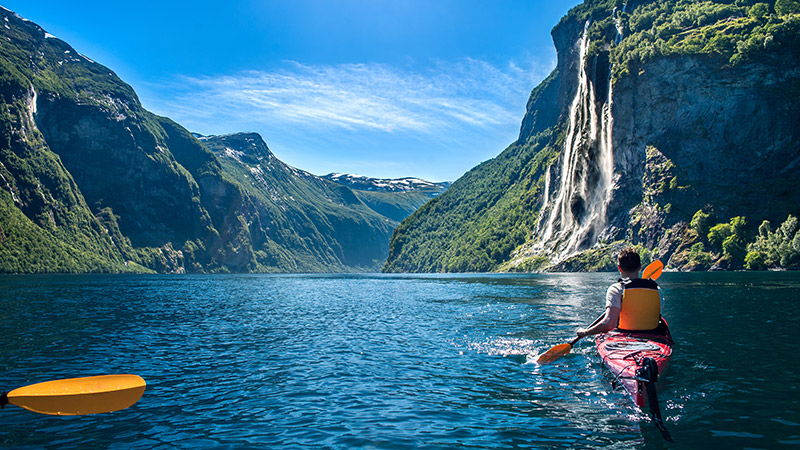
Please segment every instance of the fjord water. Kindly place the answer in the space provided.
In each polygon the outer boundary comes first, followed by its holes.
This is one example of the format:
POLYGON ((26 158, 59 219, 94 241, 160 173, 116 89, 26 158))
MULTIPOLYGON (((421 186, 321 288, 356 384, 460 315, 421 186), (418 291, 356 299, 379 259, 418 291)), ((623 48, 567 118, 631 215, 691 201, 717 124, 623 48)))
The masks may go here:
POLYGON ((578 344, 571 354, 546 367, 534 363, 537 354, 572 337, 574 329, 593 320, 603 307, 603 293, 615 274, 462 275, 0 276, 2 390, 59 378, 116 373, 137 373, 149 382, 141 401, 127 410, 95 416, 68 417, 42 416, 11 406, 1 411, 0 448, 332 448, 410 449, 415 448, 785 448, 800 446, 800 371, 797 367, 800 279, 799 273, 737 273, 665 274, 659 279, 666 296, 664 311, 677 343, 661 397, 666 423, 677 443, 667 446, 656 429, 621 391, 613 389, 607 372, 600 363, 588 338, 578 344))

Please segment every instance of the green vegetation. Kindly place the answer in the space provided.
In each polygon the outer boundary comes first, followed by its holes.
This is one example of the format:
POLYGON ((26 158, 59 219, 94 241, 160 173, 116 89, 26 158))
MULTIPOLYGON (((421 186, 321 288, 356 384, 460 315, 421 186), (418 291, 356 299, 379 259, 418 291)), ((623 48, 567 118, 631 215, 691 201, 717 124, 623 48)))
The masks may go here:
MULTIPOLYGON (((400 225, 393 236, 385 271, 431 271, 435 272, 552 269, 550 260, 542 255, 526 254, 524 244, 532 242, 542 198, 546 167, 555 161, 563 145, 565 123, 536 128, 536 120, 551 114, 559 104, 551 88, 560 81, 555 70, 531 95, 519 142, 513 144, 496 158, 477 167, 460 179, 441 197, 427 204, 400 225)), ((727 69, 743 64, 767 61, 787 55, 800 60, 800 17, 788 3, 745 1, 708 1, 687 0, 628 2, 630 7, 623 11, 624 0, 589 0, 571 11, 558 26, 570 26, 571 33, 589 18, 590 55, 605 54, 611 62, 614 78, 638 74, 645 64, 658 58, 692 56, 700 57, 712 67, 727 69), (619 26, 623 31, 623 39, 614 45, 619 26)), ((629 239, 636 243, 647 241, 648 249, 659 244, 653 233, 672 232, 667 224, 691 222, 690 226, 674 230, 676 242, 680 244, 675 261, 685 268, 707 269, 715 265, 726 268, 743 268, 747 251, 747 225, 743 216, 716 225, 711 211, 701 211, 691 217, 699 202, 696 182, 686 169, 678 166, 675 152, 668 141, 666 155, 648 142, 642 204, 631 210, 629 239)), ((556 270, 599 270, 611 264, 608 259, 617 243, 594 248, 556 266, 556 270)))
POLYGON ((696 212, 692 218, 690 223, 690 227, 696 231, 701 237, 707 235, 710 227, 710 223, 712 219, 712 216, 710 212, 702 209, 696 212))
MULTIPOLYGON (((546 171, 556 160, 565 137, 564 124, 557 124, 557 113, 527 115, 519 139, 496 157, 477 166, 454 183, 441 195, 427 203, 400 224, 395 230, 389 245, 389 256, 383 268, 384 272, 477 272, 509 270, 508 262, 514 252, 533 237, 545 187, 546 171)), ((532 93, 528 105, 529 111, 535 111, 542 105, 557 105, 559 78, 554 73, 540 84, 532 93)), ((546 257, 523 262, 527 267, 543 262, 546 257)))
POLYGON ((800 8, 798 0, 783 0, 762 2, 746 0, 721 0, 711 1, 683 0, 638 2, 629 10, 622 12, 624 0, 598 0, 586 2, 574 8, 562 21, 573 19, 581 21, 592 19, 589 36, 591 40, 590 55, 608 51, 615 77, 637 72, 644 64, 658 57, 691 55, 704 56, 718 59, 721 64, 736 65, 755 60, 788 54, 800 57, 800 8), (617 34, 617 21, 624 31, 624 37, 618 45, 612 45, 617 34))
POLYGON ((786 268, 795 269, 800 268, 800 227, 797 217, 790 215, 775 231, 771 231, 771 225, 769 221, 763 221, 759 228, 755 242, 748 244, 745 260, 745 267, 749 269, 758 270, 772 268, 786 268))
POLYGON ((128 271, 122 262, 110 260, 102 255, 92 253, 90 249, 78 247, 80 240, 72 245, 68 242, 53 235, 52 231, 41 227, 31 221, 14 205, 8 192, 0 191, 0 273, 73 273, 96 272, 117 272, 128 271))
POLYGON ((742 217, 738 216, 731 219, 728 224, 721 224, 711 228, 708 235, 709 242, 714 246, 716 242, 721 243, 722 255, 737 264, 743 262, 746 253, 745 230, 746 220, 742 217), (721 227, 721 233, 714 233, 721 227))
POLYGON ((537 134, 523 143, 515 143, 497 157, 478 166, 463 176, 439 197, 429 202, 402 223, 395 231, 390 244, 390 256, 383 270, 389 272, 412 271, 443 272, 480 272, 496 270, 508 259, 513 251, 530 238, 535 228, 538 216, 537 211, 545 178, 544 171, 557 157, 555 142, 557 138, 552 129, 537 134))
POLYGON ((696 212, 690 223, 691 230, 696 234, 689 234, 698 242, 693 242, 688 253, 688 268, 708 268, 713 264, 730 268, 740 268, 744 263, 747 235, 745 218, 740 216, 731 218, 729 222, 718 223, 710 227, 713 214, 710 207, 696 212))
MULTIPOLYGON (((546 270, 555 271, 584 272, 595 272, 599 271, 612 272, 616 270, 617 266, 617 256, 621 248, 628 246, 630 244, 623 242, 615 242, 611 244, 603 244, 597 245, 580 253, 553 267, 550 267, 546 270)), ((638 247, 643 261, 647 261, 649 259, 647 255, 641 255, 642 248, 638 247)))
POLYGON ((659 258, 656 250, 650 249, 640 244, 634 244, 627 240, 619 240, 610 243, 601 242, 557 264, 553 265, 550 260, 540 255, 535 256, 514 267, 510 267, 508 270, 522 272, 538 271, 561 272, 617 272, 617 258, 620 251, 626 247, 633 247, 639 254, 644 267, 659 258))
POLYGON ((143 109, 134 91, 107 68, 87 59, 61 40, 46 36, 42 29, 6 10, 0 10, 0 82, 0 273, 75 272, 276 272, 378 270, 386 256, 390 234, 395 222, 372 211, 349 189, 291 168, 274 159, 259 136, 229 137, 226 145, 236 147, 242 161, 214 152, 178 124, 143 109), (248 144, 263 144, 261 151, 248 144))
POLYGON ((738 216, 732 218, 728 221, 709 226, 713 213, 710 207, 696 213, 690 225, 691 229, 687 241, 692 244, 687 255, 672 258, 682 269, 707 269, 713 265, 726 268, 758 270, 783 268, 790 269, 800 268, 800 224, 795 216, 791 215, 773 232, 769 221, 763 221, 755 233, 747 227, 746 218, 738 216))
MULTIPOLYGON (((494 159, 479 166, 454 183, 447 192, 406 219, 394 233, 385 271, 602 270, 612 265, 613 249, 624 242, 601 243, 555 266, 544 254, 536 254, 534 233, 541 208, 546 168, 555 161, 563 147, 566 106, 570 99, 558 98, 553 87, 566 82, 555 72, 532 92, 519 140, 494 159), (560 119, 548 119, 558 112, 560 119)), ((630 227, 616 236, 651 250, 671 257, 674 266, 688 271, 714 268, 743 269, 753 238, 744 215, 762 218, 796 207, 791 188, 785 188, 788 177, 776 176, 774 196, 765 202, 759 180, 743 179, 738 184, 704 175, 703 171, 723 170, 732 180, 746 175, 733 164, 721 169, 719 161, 727 161, 726 153, 743 164, 750 163, 744 150, 738 151, 739 138, 720 127, 711 127, 702 119, 716 117, 713 113, 693 119, 694 123, 680 123, 673 117, 650 117, 635 101, 624 102, 629 93, 614 91, 620 98, 621 122, 639 123, 636 114, 645 115, 641 123, 664 121, 665 132, 631 138, 619 137, 620 144, 637 146, 643 143, 646 155, 641 194, 632 186, 641 181, 627 178, 625 170, 638 173, 639 160, 615 160, 621 168, 620 190, 615 192, 615 207, 631 211, 623 226, 620 214, 613 218, 613 227, 630 227), (716 202, 729 216, 720 224, 711 209, 694 212, 705 202, 716 202), (702 153, 703 144, 711 147, 707 159, 702 153)), ((571 10, 553 33, 558 45, 568 45, 588 19, 589 54, 598 65, 610 61, 614 79, 632 78, 646 70, 649 62, 690 57, 700 66, 724 75, 740 73, 746 64, 765 70, 792 70, 793 61, 800 60, 800 16, 795 2, 728 0, 687 0, 628 2, 621 0, 589 0, 571 10), (620 28, 623 38, 615 43, 620 28)), ((779 156, 781 167, 792 162, 796 141, 791 133, 763 154, 779 156)), ((776 87, 769 85, 763 90, 764 108, 769 108, 775 96, 797 97, 795 80, 776 87)), ((759 176, 773 170, 761 152, 753 156, 765 169, 751 171, 759 176)), ((693 86, 679 86, 684 91, 691 97, 693 86)), ((759 91, 753 104, 762 105, 759 91)), ((742 124, 732 122, 724 127, 736 127, 742 124)), ((637 86, 645 92, 652 86, 637 86)), ((790 118, 796 113, 789 105, 790 118)))
POLYGON ((255 216, 240 216, 237 227, 222 227, 216 224, 226 217, 215 218, 215 210, 212 204, 207 207, 217 228, 228 231, 239 230, 235 235, 223 235, 223 239, 234 243, 233 247, 252 248, 256 251, 246 256, 248 270, 259 272, 272 271, 311 272, 328 271, 379 270, 388 249, 388 241, 391 231, 397 223, 373 211, 349 188, 292 168, 275 159, 259 135, 247 133, 208 138, 203 142, 215 154, 229 185, 226 196, 235 197, 257 206, 255 216))
MULTIPOLYGON (((32 121, 29 105, 33 98, 32 83, 33 72, 25 51, 21 47, 31 42, 16 26, 4 28, 8 34, 19 40, 19 44, 0 38, 0 272, 27 273, 52 272, 119 272, 133 270, 128 268, 106 232, 93 215, 59 157, 48 149, 43 137, 32 121)), ((21 22, 23 26, 30 26, 16 18, 11 22, 21 22)))
POLYGON ((508 263, 502 265, 497 269, 501 271, 522 272, 538 272, 549 268, 552 262, 547 256, 539 254, 529 258, 523 258, 521 262, 517 262, 515 266, 508 263))
MULTIPOLYGON (((243 134, 197 140, 180 125, 144 110, 132 89, 106 68, 83 57, 59 39, 45 38, 42 29, 3 10, 8 26, 0 29, 0 272, 270 272, 374 270, 390 252, 383 270, 447 272, 547 269, 551 262, 542 255, 525 255, 526 244, 533 242, 549 168, 556 162, 566 137, 560 93, 564 81, 556 70, 531 93, 519 140, 493 159, 478 166, 401 223, 388 243, 389 234, 397 221, 428 199, 349 189, 289 167, 276 160, 259 136, 243 134)), ((638 74, 650 60, 691 55, 724 70, 789 56, 782 68, 800 59, 800 1, 688 0, 631 2, 631 8, 622 12, 623 0, 591 0, 573 9, 564 20, 573 26, 591 18, 591 54, 611 61, 615 78, 638 74), (619 25, 625 38, 613 45, 619 25)), ((656 257, 656 232, 668 237, 673 262, 681 268, 797 268, 800 264, 800 236, 794 215, 773 232, 767 221, 756 232, 748 228, 744 215, 775 219, 766 208, 756 214, 727 207, 725 218, 717 218, 709 207, 692 214, 705 201, 714 203, 723 196, 760 195, 758 190, 734 186, 723 192, 711 183, 703 193, 670 144, 647 142, 641 203, 630 211, 630 232, 622 242, 602 243, 558 266, 566 270, 601 270, 613 268, 613 255, 620 245, 636 242, 645 259, 656 257)), ((777 211, 795 211, 795 197, 785 193, 788 176, 777 181, 777 211)), ((799 92, 794 79, 779 91, 791 99, 799 92)), ((794 138, 776 143, 791 153, 796 145, 794 138)), ((791 168, 793 156, 781 166, 791 168)))
POLYGON ((712 257, 710 253, 706 251, 704 244, 701 242, 697 242, 692 245, 688 256, 690 262, 694 264, 694 266, 706 267, 710 267, 713 262, 712 257))

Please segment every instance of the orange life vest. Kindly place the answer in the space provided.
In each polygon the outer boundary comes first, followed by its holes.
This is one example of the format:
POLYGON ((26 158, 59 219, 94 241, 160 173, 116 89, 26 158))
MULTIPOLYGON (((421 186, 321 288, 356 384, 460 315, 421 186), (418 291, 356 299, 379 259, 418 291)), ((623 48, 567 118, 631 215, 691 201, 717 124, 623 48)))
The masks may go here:
POLYGON ((631 331, 650 330, 657 328, 659 322, 661 306, 660 294, 658 290, 658 286, 655 281, 648 279, 633 279, 627 282, 623 282, 623 294, 618 328, 631 331))

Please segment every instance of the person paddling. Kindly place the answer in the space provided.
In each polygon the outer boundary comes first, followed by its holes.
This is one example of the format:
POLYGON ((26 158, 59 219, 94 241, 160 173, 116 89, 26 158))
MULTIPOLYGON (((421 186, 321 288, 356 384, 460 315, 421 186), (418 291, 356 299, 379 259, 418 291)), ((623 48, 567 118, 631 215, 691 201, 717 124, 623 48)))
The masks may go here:
POLYGON ((657 333, 660 328, 665 327, 660 316, 662 300, 660 289, 654 280, 638 278, 641 267, 640 256, 634 248, 628 247, 621 250, 618 256, 618 269, 622 278, 609 287, 606 294, 606 304, 603 318, 588 328, 579 328, 576 332, 578 338, 610 331, 616 329, 623 331, 648 331, 657 333))

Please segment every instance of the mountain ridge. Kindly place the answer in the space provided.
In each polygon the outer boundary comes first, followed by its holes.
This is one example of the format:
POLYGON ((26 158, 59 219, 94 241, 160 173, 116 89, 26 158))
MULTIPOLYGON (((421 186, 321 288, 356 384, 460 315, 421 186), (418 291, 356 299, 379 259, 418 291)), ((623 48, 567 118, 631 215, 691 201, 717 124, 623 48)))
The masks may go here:
POLYGON ((373 210, 382 215, 391 218, 399 223, 430 200, 434 199, 447 190, 451 183, 447 182, 433 182, 411 177, 392 179, 373 178, 361 175, 331 173, 322 177, 352 189, 358 198, 373 210))
POLYGON ((237 133, 223 137, 206 137, 193 134, 169 118, 157 116, 144 109, 134 90, 104 66, 81 55, 67 43, 48 34, 43 28, 3 8, 0 18, 0 84, 0 273, 66 272, 148 272, 171 273, 198 272, 338 272, 379 270, 386 256, 390 234, 397 222, 374 211, 346 187, 287 165, 275 158, 259 134, 237 133))
POLYGON ((785 260, 794 268, 800 260, 800 248, 791 251, 800 200, 794 185, 800 128, 800 73, 800 6, 796 2, 646 1, 631 3, 608 0, 588 0, 572 9, 551 32, 558 56, 555 71, 532 91, 517 140, 494 159, 481 164, 454 182, 448 190, 403 221, 393 235, 385 271, 458 272, 467 271, 614 270, 614 253, 624 245, 636 245, 645 259, 662 258, 672 270, 772 267, 785 260), (767 249, 755 244, 782 241, 780 252, 767 249), (784 222, 779 237, 768 224, 784 222))
POLYGON ((363 175, 339 173, 328 173, 322 177, 360 190, 381 190, 389 192, 406 191, 417 189, 438 189, 444 190, 452 183, 448 182, 433 182, 414 177, 392 178, 392 179, 368 177, 363 175))

